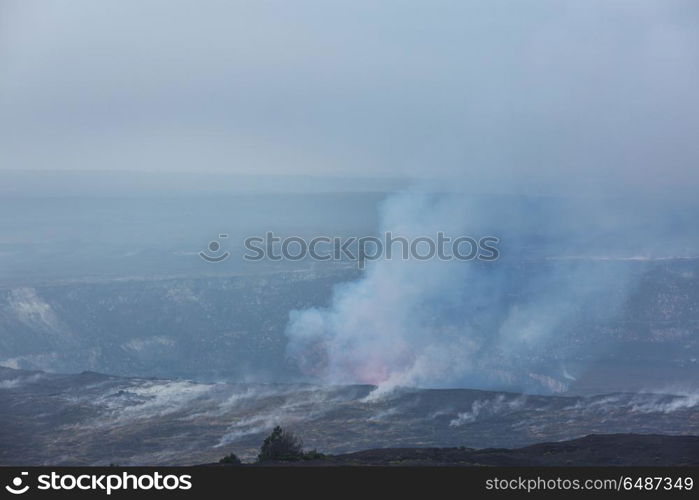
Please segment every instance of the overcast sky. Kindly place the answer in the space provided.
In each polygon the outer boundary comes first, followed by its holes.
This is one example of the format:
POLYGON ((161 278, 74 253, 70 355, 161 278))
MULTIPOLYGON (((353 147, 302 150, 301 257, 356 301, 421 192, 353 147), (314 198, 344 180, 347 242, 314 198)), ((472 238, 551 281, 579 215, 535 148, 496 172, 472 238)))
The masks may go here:
POLYGON ((699 2, 663 0, 399 1, 312 1, 0 0, 0 169, 64 169, 403 176, 450 178, 485 185, 516 181, 552 186, 620 186, 642 190, 699 188, 699 2))

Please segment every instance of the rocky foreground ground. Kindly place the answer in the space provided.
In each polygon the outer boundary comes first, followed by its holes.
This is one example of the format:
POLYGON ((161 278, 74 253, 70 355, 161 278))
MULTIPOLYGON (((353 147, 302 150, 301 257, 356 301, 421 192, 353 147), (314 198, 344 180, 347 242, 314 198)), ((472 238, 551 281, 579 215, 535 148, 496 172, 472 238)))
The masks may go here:
POLYGON ((560 442, 543 443, 514 449, 494 448, 482 449, 458 448, 397 448, 375 449, 345 454, 329 455, 319 459, 294 462, 268 462, 263 465, 286 466, 699 466, 699 436, 682 436, 619 434, 589 435, 583 438, 560 442))

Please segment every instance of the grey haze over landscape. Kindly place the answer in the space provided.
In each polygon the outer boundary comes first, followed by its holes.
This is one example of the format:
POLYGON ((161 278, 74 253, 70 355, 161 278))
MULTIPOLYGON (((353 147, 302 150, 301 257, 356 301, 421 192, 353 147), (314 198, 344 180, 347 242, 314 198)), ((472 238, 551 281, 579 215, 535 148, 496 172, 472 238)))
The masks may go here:
POLYGON ((292 426, 322 451, 344 452, 380 446, 517 446, 611 432, 696 434, 699 423, 699 141, 699 5, 693 1, 242 1, 5 1, 0 2, 0 415, 7 424, 0 432, 0 464, 106 464, 182 464, 215 460, 231 447, 252 458, 257 442, 276 425, 292 426), (244 240, 270 232, 285 238, 393 236, 497 236, 499 258, 493 262, 380 258, 360 267, 353 260, 243 260, 244 240), (231 257, 214 265, 198 255, 217 239, 231 257), (92 437, 76 445, 75 431, 92 437), (27 436, 23 444, 13 444, 10 435, 27 436))
POLYGON ((5 1, 0 6, 0 164, 2 169, 168 171, 378 176, 458 179, 469 190, 491 192, 512 191, 515 187, 537 192, 680 192, 688 197, 697 188, 699 151, 694 136, 699 124, 697 3, 690 1, 440 1, 436 2, 362 1, 203 1, 5 1))

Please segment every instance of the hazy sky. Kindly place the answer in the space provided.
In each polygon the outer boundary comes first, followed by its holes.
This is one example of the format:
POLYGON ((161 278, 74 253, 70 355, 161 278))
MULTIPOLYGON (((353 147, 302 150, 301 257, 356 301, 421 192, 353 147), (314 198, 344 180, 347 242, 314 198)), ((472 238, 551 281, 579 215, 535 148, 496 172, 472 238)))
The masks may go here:
POLYGON ((75 169, 402 176, 461 178, 462 182, 486 185, 507 182, 527 182, 553 186, 621 186, 646 190, 699 188, 699 2, 663 0, 399 1, 334 1, 0 0, 0 169, 75 169))

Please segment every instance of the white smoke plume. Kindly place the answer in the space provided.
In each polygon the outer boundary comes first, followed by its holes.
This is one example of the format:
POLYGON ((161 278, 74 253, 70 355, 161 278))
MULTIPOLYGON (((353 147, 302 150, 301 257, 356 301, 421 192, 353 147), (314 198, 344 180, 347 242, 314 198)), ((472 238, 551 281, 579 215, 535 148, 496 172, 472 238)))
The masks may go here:
MULTIPOLYGON (((439 230, 452 237, 466 235, 476 238, 493 235, 501 238, 501 259, 493 262, 445 260, 403 260, 394 256, 402 250, 397 244, 392 258, 370 262, 362 278, 336 287, 328 307, 292 311, 287 329, 289 357, 297 362, 304 373, 326 383, 363 383, 379 385, 378 395, 397 386, 460 386, 480 388, 504 388, 542 392, 563 392, 573 379, 562 375, 556 352, 550 351, 552 345, 564 349, 572 326, 582 320, 603 322, 618 312, 634 282, 628 262, 615 258, 643 253, 653 256, 652 251, 639 246, 624 225, 634 228, 632 203, 615 212, 601 200, 560 200, 512 197, 470 197, 462 195, 409 192, 393 196, 383 204, 381 231, 410 238, 436 235, 439 230), (583 256, 577 259, 556 259, 572 253, 583 256), (602 253, 615 259, 584 258, 602 253)), ((584 356, 594 357, 595 353, 588 350, 584 356)))

